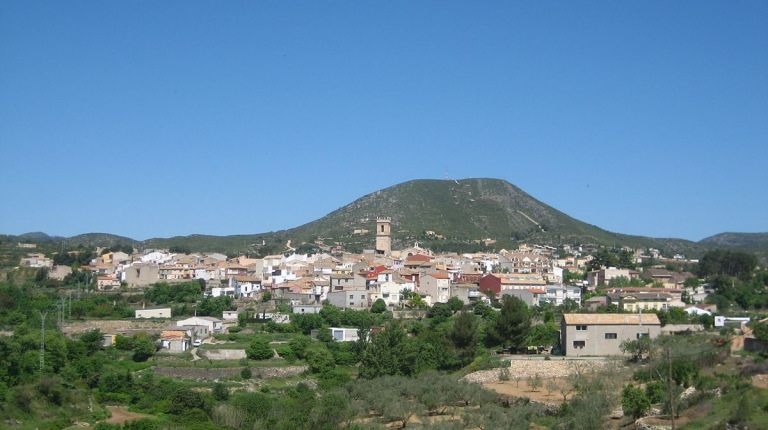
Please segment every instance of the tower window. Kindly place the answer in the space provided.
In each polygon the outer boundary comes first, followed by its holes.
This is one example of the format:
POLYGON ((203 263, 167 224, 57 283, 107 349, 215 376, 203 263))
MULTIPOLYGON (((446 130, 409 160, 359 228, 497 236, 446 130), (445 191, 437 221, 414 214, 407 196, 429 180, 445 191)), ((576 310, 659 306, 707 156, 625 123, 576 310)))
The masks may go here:
POLYGON ((384 230, 384 226, 382 223, 381 227, 381 231, 383 234, 384 230))

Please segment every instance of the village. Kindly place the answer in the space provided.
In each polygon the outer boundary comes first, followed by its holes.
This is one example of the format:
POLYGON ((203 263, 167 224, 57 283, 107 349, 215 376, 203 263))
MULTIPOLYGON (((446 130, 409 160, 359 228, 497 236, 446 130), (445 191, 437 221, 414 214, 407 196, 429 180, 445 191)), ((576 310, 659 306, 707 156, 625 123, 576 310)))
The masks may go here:
MULTIPOLYGON (((722 328, 725 318, 714 319, 716 305, 703 303, 712 289, 699 283, 691 272, 666 270, 665 263, 697 263, 677 254, 667 259, 654 249, 622 249, 638 267, 650 259, 656 264, 639 269, 594 266, 595 257, 580 246, 565 246, 559 250, 551 246, 522 244, 515 250, 501 250, 496 253, 434 253, 417 245, 399 250, 392 250, 391 219, 379 217, 376 221, 375 248, 360 254, 341 252, 309 255, 290 253, 253 258, 244 256, 231 258, 219 253, 173 253, 166 250, 149 250, 130 254, 120 251, 104 252, 84 267, 94 279, 98 292, 139 291, 157 283, 174 284, 198 280, 203 285, 206 297, 231 297, 234 307, 217 315, 177 319, 169 306, 147 306, 145 301, 134 312, 135 321, 116 326, 105 335, 105 345, 110 345, 116 335, 147 328, 135 323, 140 320, 166 320, 175 321, 164 326, 153 325, 149 331, 159 335, 159 345, 170 353, 187 351, 238 322, 238 311, 258 309, 262 318, 281 323, 289 322, 292 314, 317 314, 326 303, 340 309, 367 310, 380 301, 398 318, 421 318, 432 305, 458 300, 464 305, 484 304, 490 307, 495 299, 508 295, 520 299, 530 308, 546 306, 558 307, 566 312, 561 321, 559 345, 529 345, 539 351, 555 352, 567 356, 619 356, 621 342, 645 336, 656 338, 661 332, 702 331, 704 324, 675 324, 663 327, 655 312, 681 309, 694 321, 702 315, 722 328)), ((21 267, 46 268, 50 276, 62 279, 73 269, 56 265, 42 254, 29 254, 20 261, 21 267)), ((358 340, 355 327, 331 327, 334 339, 341 341, 358 340)), ((749 319, 734 319, 739 324, 749 319)))

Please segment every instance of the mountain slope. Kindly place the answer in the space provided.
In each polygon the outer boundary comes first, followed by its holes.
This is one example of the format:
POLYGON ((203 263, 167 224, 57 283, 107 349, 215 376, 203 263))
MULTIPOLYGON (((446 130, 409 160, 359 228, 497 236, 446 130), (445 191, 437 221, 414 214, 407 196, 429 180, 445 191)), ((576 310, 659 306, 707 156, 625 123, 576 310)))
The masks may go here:
POLYGON ((713 247, 717 247, 732 248, 757 252, 768 253, 768 233, 743 233, 725 232, 704 239, 698 242, 701 244, 713 247))
POLYGON ((689 256, 698 256, 711 247, 725 246, 765 253, 768 248, 768 233, 743 234, 725 233, 697 242, 680 239, 660 239, 614 233, 575 219, 534 198, 519 188, 503 180, 485 178, 456 180, 413 180, 373 192, 312 222, 287 230, 255 234, 224 236, 196 235, 149 239, 141 242, 125 237, 101 233, 92 233, 66 238, 52 237, 42 233, 32 233, 16 237, 4 236, 1 241, 26 240, 75 246, 79 244, 94 246, 109 246, 127 244, 141 248, 163 248, 178 247, 194 251, 212 251, 232 254, 246 252, 264 255, 299 247, 304 243, 329 245, 342 244, 352 251, 373 248, 376 217, 391 217, 394 247, 409 245, 417 240, 425 245, 443 249, 466 249, 466 244, 476 244, 483 239, 496 239, 498 248, 511 246, 520 241, 557 245, 571 243, 658 248, 666 254, 683 253, 689 256), (427 231, 436 232, 442 239, 427 235, 427 231), (367 233, 353 232, 362 229, 367 233))
MULTIPOLYGON (((461 241, 491 238, 503 241, 523 240, 554 244, 567 243, 587 243, 662 248, 676 252, 680 250, 699 251, 700 246, 693 242, 680 239, 657 239, 613 233, 575 219, 537 200, 519 188, 505 181, 496 179, 466 179, 462 180, 415 180, 396 185, 367 195, 315 221, 281 233, 296 240, 308 241, 318 237, 348 238, 356 227, 372 230, 376 216, 392 217, 394 241, 398 243, 418 238, 426 231, 433 231, 452 240, 461 241)), ((372 232, 368 242, 372 240, 372 232)))

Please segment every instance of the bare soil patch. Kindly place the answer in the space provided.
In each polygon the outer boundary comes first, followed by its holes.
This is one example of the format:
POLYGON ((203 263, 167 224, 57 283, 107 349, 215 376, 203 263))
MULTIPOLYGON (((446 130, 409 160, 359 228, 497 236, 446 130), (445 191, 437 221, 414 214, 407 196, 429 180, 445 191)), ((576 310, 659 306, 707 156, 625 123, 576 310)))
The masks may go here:
MULTIPOLYGON (((523 380, 519 381, 508 381, 490 382, 483 384, 483 387, 494 391, 505 396, 524 398, 529 398, 530 400, 542 403, 558 405, 563 402, 563 397, 558 390, 551 391, 546 387, 550 381, 554 381, 558 386, 562 386, 567 383, 564 378, 551 378, 549 379, 543 379, 543 387, 539 387, 534 390, 529 386, 527 382, 523 380)), ((567 399, 572 398, 569 392, 567 399)))
POLYGON ((122 424, 126 422, 144 418, 150 417, 150 415, 131 412, 124 408, 119 406, 107 406, 111 413, 111 417, 106 420, 107 423, 114 424, 122 424))

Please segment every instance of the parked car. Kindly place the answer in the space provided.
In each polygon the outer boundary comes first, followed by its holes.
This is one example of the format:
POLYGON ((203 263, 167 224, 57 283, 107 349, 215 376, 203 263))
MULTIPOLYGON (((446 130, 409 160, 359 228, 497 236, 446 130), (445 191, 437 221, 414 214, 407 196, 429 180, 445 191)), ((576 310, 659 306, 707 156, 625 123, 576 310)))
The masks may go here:
POLYGON ((193 346, 196 347, 198 347, 202 345, 202 340, 200 339, 195 339, 193 342, 193 346))

